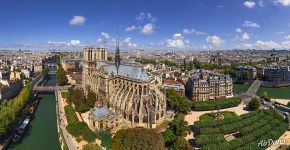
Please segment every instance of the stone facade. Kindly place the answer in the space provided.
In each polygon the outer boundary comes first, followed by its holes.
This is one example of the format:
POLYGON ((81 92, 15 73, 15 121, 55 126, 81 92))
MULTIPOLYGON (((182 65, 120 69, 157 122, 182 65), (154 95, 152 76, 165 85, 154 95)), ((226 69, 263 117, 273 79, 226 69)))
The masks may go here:
POLYGON ((204 71, 199 71, 201 72, 197 72, 190 77, 186 84, 186 96, 190 99, 196 101, 203 101, 211 99, 216 99, 232 97, 233 95, 233 85, 232 80, 229 76, 225 75, 222 75, 204 71))
POLYGON ((148 127, 152 128, 156 126, 164 117, 166 113, 166 98, 164 94, 159 91, 159 89, 149 82, 147 74, 144 70, 143 67, 137 64, 121 63, 117 70, 115 64, 107 61, 106 62, 107 58, 102 56, 107 56, 107 51, 102 49, 99 54, 95 55, 103 57, 94 57, 94 53, 91 48, 85 47, 84 50, 83 71, 82 76, 82 86, 85 92, 91 90, 97 95, 98 105, 105 106, 111 110, 118 115, 122 116, 121 118, 132 127, 137 126, 148 127))

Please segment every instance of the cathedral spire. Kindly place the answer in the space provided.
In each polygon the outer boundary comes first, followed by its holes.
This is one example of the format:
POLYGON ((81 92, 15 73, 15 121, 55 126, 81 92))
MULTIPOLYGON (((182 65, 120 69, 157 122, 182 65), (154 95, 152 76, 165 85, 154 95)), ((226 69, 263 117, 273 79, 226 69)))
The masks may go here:
POLYGON ((116 45, 115 60, 115 67, 116 65, 117 74, 117 76, 119 72, 120 60, 120 56, 119 41, 119 35, 117 30, 117 36, 116 45))

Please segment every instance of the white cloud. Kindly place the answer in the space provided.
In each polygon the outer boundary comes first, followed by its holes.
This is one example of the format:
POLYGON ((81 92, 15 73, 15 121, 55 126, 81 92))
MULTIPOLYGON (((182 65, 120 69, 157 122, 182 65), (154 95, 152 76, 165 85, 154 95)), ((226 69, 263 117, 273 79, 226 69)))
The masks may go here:
POLYGON ((283 31, 277 31, 279 32, 274 32, 274 34, 278 35, 285 34, 285 32, 283 31))
POLYGON ((258 0, 260 1, 257 1, 258 6, 263 7, 265 6, 263 0, 258 0))
POLYGON ((62 41, 56 41, 50 40, 46 43, 50 46, 55 47, 64 47, 71 46, 75 47, 76 46, 80 46, 81 44, 80 40, 72 40, 68 42, 62 41))
POLYGON ((284 6, 290 6, 290 0, 274 0, 273 2, 276 4, 280 4, 284 6))
POLYGON ((194 33, 195 31, 195 29, 184 29, 183 28, 182 33, 185 34, 189 35, 194 33))
POLYGON ((242 43, 242 46, 246 48, 250 48, 254 46, 253 45, 248 43, 242 43))
POLYGON ((258 23, 250 21, 245 21, 243 25, 243 26, 248 27, 259 28, 260 26, 258 23))
POLYGON ((129 37, 125 39, 121 44, 125 46, 130 48, 134 48, 138 47, 138 44, 137 43, 133 43, 132 40, 132 39, 133 38, 129 37))
POLYGON ((84 25, 85 24, 86 18, 83 16, 74 16, 71 20, 70 18, 69 24, 72 25, 84 25))
POLYGON ((140 33, 145 35, 149 35, 153 33, 155 28, 153 24, 152 23, 148 23, 144 25, 140 32, 140 33))
POLYGON ((213 35, 215 36, 208 36, 206 40, 207 42, 211 43, 211 45, 215 47, 218 47, 226 42, 223 40, 219 37, 220 36, 213 35))
POLYGON ((254 8, 256 5, 257 4, 253 1, 245 1, 244 4, 244 6, 250 8, 254 8))
POLYGON ((235 32, 240 33, 242 32, 242 29, 238 28, 235 30, 235 32))
POLYGON ((191 29, 186 29, 186 28, 182 30, 182 33, 185 35, 189 35, 193 34, 198 35, 207 35, 207 33, 199 31, 193 28, 191 29))
POLYGON ((110 37, 111 36, 107 33, 103 32, 101 32, 101 34, 104 38, 109 39, 110 37))
POLYGON ((195 33, 197 35, 207 35, 207 33, 199 31, 196 30, 195 33))
POLYGON ((290 48, 290 41, 284 41, 286 42, 282 42, 282 47, 288 49, 290 48))
POLYGON ((261 41, 259 40, 255 42, 254 47, 258 49, 278 49, 282 47, 277 43, 272 41, 261 41))
POLYGON ((224 6, 223 5, 219 5, 216 7, 220 8, 224 8, 224 6))
POLYGON ((244 34, 243 32, 241 39, 242 41, 249 40, 250 39, 250 35, 246 32, 244 34))
POLYGON ((79 46, 80 44, 80 40, 71 40, 69 44, 70 47, 70 45, 73 46, 79 46))
POLYGON ((135 19, 139 21, 145 21, 156 22, 157 20, 158 19, 151 14, 152 13, 147 13, 141 12, 135 19))
POLYGON ((129 31, 131 31, 141 29, 141 27, 139 25, 138 27, 134 25, 128 27, 124 30, 129 31))
POLYGON ((175 33, 171 38, 166 40, 166 46, 172 48, 184 48, 190 46, 191 42, 187 40, 185 40, 183 36, 179 33, 175 33))
POLYGON ((287 36, 285 36, 285 39, 290 40, 290 34, 287 36))

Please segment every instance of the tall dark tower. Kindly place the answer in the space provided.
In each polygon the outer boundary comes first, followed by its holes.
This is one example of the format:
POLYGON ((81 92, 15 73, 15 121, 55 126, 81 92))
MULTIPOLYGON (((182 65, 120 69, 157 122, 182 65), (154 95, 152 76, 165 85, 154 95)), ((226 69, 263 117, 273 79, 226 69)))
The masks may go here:
POLYGON ((121 58, 120 60, 120 56, 119 41, 119 36, 117 31, 116 49, 115 56, 115 64, 117 71, 117 76, 119 71, 120 62, 121 58))

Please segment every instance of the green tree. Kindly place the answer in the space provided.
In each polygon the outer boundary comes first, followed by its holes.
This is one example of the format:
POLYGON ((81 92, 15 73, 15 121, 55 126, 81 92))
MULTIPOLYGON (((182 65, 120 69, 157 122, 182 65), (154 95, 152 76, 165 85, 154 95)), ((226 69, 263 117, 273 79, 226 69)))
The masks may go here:
POLYGON ((243 80, 249 80, 250 76, 249 78, 249 72, 245 71, 247 72, 243 72, 242 75, 243 80))
POLYGON ((166 147, 170 150, 188 150, 193 148, 189 146, 187 142, 184 138, 185 135, 191 132, 190 128, 189 128, 188 124, 184 119, 184 114, 178 113, 169 125, 169 127, 163 134, 164 139, 166 147))
POLYGON ((29 84, 25 86, 16 97, 8 101, 2 102, 0 105, 0 128, 0 139, 3 135, 7 134, 6 133, 14 123, 18 121, 17 118, 22 112, 28 100, 31 98, 32 94, 32 86, 33 85, 29 84))
POLYGON ((290 100, 287 104, 288 107, 290 107, 290 100))
POLYGON ((95 141, 96 137, 97 137, 95 133, 93 132, 87 127, 82 134, 83 134, 83 139, 88 142, 91 143, 95 141))
POLYGON ((171 147, 169 147, 169 150, 187 150, 188 146, 189 148, 187 141, 183 138, 185 137, 180 136, 178 137, 177 138, 173 143, 171 147))
POLYGON ((260 97, 262 98, 260 99, 264 99, 264 100, 269 102, 270 100, 270 99, 267 92, 266 91, 262 93, 260 97))
POLYGON ((177 110, 177 111, 182 113, 186 113, 190 111, 191 111, 192 103, 193 102, 188 99, 188 98, 184 96, 180 96, 180 94, 176 91, 173 89, 169 89, 166 91, 166 95, 168 98, 168 104, 171 110, 172 109, 177 110))
POLYGON ((167 129, 163 134, 164 140, 166 144, 166 146, 170 146, 176 139, 177 137, 173 132, 171 129, 167 129))
POLYGON ((249 109, 254 111, 259 109, 260 105, 259 99, 258 101, 256 98, 253 98, 249 103, 249 109))
POLYGON ((189 129, 188 123, 184 120, 185 116, 184 114, 178 113, 169 125, 171 127, 169 127, 173 132, 176 136, 184 136, 191 132, 190 127, 189 129))
POLYGON ((164 144, 164 140, 161 134, 160 133, 156 133, 155 131, 151 129, 141 128, 131 128, 127 129, 122 129, 117 131, 113 138, 112 150, 165 150, 164 144))
POLYGON ((113 138, 112 140, 112 134, 108 131, 106 131, 102 133, 101 138, 101 146, 106 148, 106 150, 110 150, 112 146, 112 142, 113 138))
POLYGON ((74 91, 70 101, 75 105, 75 110, 79 112, 85 112, 91 109, 90 108, 90 107, 86 98, 84 94, 83 90, 77 89, 75 90, 74 91))
POLYGON ((48 77, 49 72, 49 68, 47 67, 45 67, 43 71, 44 78, 46 78, 46 80, 49 76, 48 77))
POLYGON ((61 86, 69 84, 68 83, 68 78, 67 78, 65 70, 63 69, 61 65, 60 65, 57 71, 56 76, 56 80, 58 85, 61 86))

